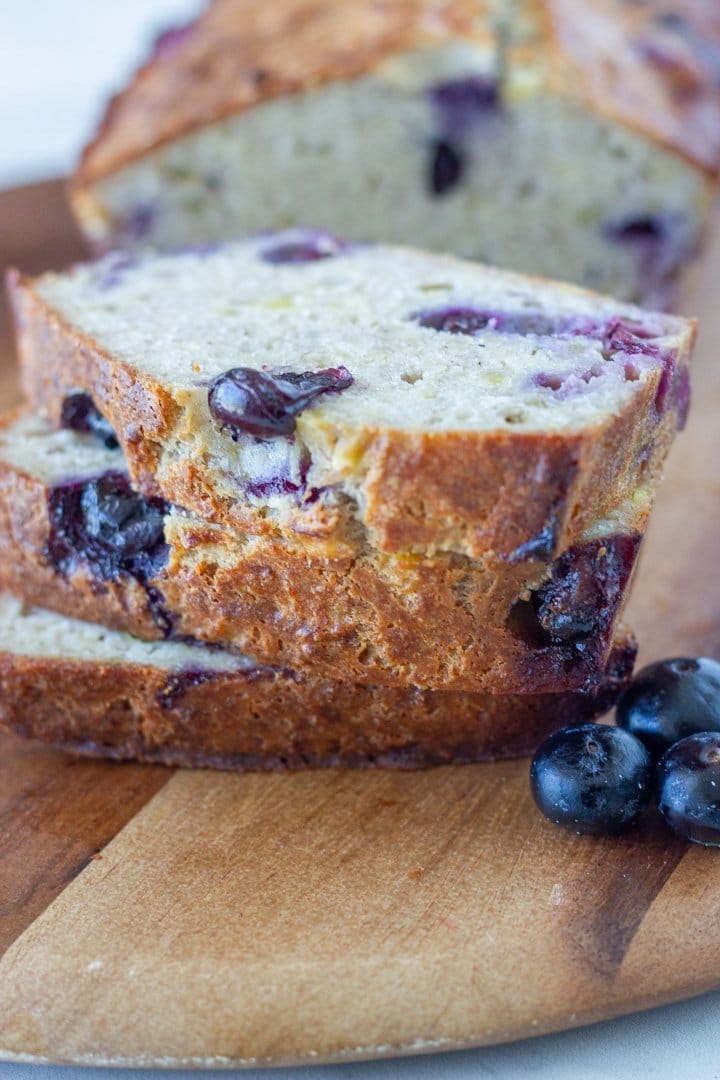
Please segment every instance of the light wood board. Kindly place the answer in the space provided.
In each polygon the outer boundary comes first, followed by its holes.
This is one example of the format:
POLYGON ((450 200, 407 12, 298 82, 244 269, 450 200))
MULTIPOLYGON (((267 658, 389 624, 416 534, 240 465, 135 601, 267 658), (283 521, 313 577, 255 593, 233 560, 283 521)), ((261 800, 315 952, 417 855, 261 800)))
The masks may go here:
MULTIPOLYGON (((599 840, 571 836, 543 821, 530 802, 526 761, 414 773, 346 772, 236 776, 80 761, 6 737, 0 738, 0 1058, 101 1064, 230 1065, 340 1060, 479 1045, 560 1029, 685 997, 720 985, 720 853, 686 845, 668 833, 655 814, 626 838, 599 840)), ((673 452, 646 547, 629 616, 641 639, 643 660, 678 653, 720 655, 720 306, 714 297, 720 270, 720 242, 710 256, 684 308, 703 317, 691 422, 673 452)), ((33 270, 74 259, 80 251, 57 185, 40 185, 0 195, 0 259, 33 270)), ((9 403, 16 393, 7 335, 0 338, 0 396, 9 403)))

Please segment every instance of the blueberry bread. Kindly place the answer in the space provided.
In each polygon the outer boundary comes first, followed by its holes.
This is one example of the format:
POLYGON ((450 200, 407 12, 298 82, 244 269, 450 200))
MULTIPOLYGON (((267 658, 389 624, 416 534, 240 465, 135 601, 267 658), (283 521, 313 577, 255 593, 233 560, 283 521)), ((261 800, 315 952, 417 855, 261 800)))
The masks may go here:
POLYGON ((171 255, 121 255, 32 280, 14 274, 12 284, 24 385, 31 402, 59 426, 71 397, 88 394, 121 443, 134 486, 205 518, 256 535, 350 539, 359 536, 377 551, 428 554, 439 551, 518 562, 532 555, 546 560, 580 542, 592 525, 645 488, 652 493, 671 440, 685 419, 689 401, 688 366, 696 329, 688 320, 651 313, 578 289, 404 248, 345 244, 329 235, 295 230, 210 249, 171 255))
POLYGON ((248 536, 139 495, 130 488, 121 453, 96 412, 75 399, 75 423, 95 431, 51 430, 42 418, 23 414, 0 425, 0 586, 34 604, 152 639, 193 637, 238 648, 268 662, 331 678, 383 685, 471 691, 543 693, 582 688, 595 682, 607 661, 649 511, 647 493, 640 492, 610 518, 598 521, 582 541, 549 563, 532 557, 511 564, 441 552, 431 556, 383 555, 359 543, 248 536))
POLYGON ((591 694, 500 696, 422 691, 411 688, 374 688, 301 676, 291 671, 260 665, 241 655, 180 643, 143 643, 126 634, 65 617, 4 597, 0 598, 0 727, 85 755, 238 770, 370 765, 407 768, 517 756, 530 752, 549 732, 566 723, 583 721, 608 710, 629 682, 636 647, 630 638, 619 638, 603 676, 591 694))
POLYGON ((720 106, 716 60, 704 37, 713 15, 683 18, 665 4, 624 3, 620 0, 389 0, 381 5, 364 0, 216 0, 194 24, 162 34, 149 61, 111 104, 72 181, 72 202, 81 225, 96 245, 179 247, 306 222, 356 239, 411 243, 541 275, 560 277, 655 306, 665 306, 679 272, 695 254, 707 222, 720 151, 720 106))

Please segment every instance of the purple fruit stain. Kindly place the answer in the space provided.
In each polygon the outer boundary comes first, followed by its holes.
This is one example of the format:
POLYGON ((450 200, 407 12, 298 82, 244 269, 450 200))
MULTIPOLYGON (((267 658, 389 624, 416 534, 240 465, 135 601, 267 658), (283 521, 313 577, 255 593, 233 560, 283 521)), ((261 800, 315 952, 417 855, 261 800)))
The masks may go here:
POLYGON ((686 427, 689 414, 691 399, 691 390, 689 370, 684 367, 677 370, 675 382, 675 398, 677 414, 678 430, 682 431, 686 427))
POLYGON ((157 215, 155 207, 148 204, 142 204, 135 207, 119 224, 118 231, 130 241, 139 241, 145 239, 151 231, 155 222, 157 215))
POLYGON ((488 76, 476 75, 432 85, 426 92, 426 97, 435 110, 439 129, 446 138, 460 137, 470 131, 483 121, 489 112, 493 112, 500 106, 500 95, 498 83, 488 76))
POLYGON ((426 90, 425 95, 435 114, 436 137, 430 141, 427 183, 429 191, 437 197, 443 196, 455 188, 461 181, 467 165, 467 139, 488 117, 496 114, 500 101, 498 82, 486 76, 473 75, 436 84, 426 90))
POLYGON ((691 222, 685 214, 668 212, 664 214, 641 214, 608 221, 602 227, 605 238, 635 253, 638 278, 638 288, 644 298, 646 306, 667 307, 672 298, 674 283, 679 269, 697 253, 698 239, 691 222))
POLYGON ((91 398, 83 392, 78 392, 68 396, 63 400, 61 412, 61 427, 80 433, 92 434, 108 449, 115 449, 119 448, 119 442, 115 433, 110 424, 97 408, 91 398))
POLYGON ((196 19, 188 23, 168 27, 157 34, 153 43, 152 54, 153 59, 166 59, 174 56, 179 50, 193 35, 196 25, 196 19))
MULTIPOLYGON (((286 674, 283 670, 266 665, 250 665, 229 671, 200 667, 183 669, 169 674, 159 699, 162 708, 175 708, 178 698, 182 697, 187 691, 211 681, 231 675, 235 677, 243 677, 249 682, 286 674)), ((184 643, 191 644, 200 650, 204 648, 216 648, 196 639, 187 639, 184 643)))
POLYGON ((345 242, 327 232, 308 232, 298 236, 290 237, 262 250, 261 256, 264 261, 275 265, 284 264, 303 264, 335 257, 347 250, 347 246, 345 242))
POLYGON ((442 332, 472 336, 487 330, 497 332, 524 336, 532 334, 543 336, 574 332, 578 321, 574 318, 564 318, 550 317, 539 311, 505 312, 483 309, 472 306, 453 306, 416 312, 411 316, 420 326, 442 332))
POLYGON ((298 499, 308 504, 316 503, 325 489, 307 488, 307 480, 312 462, 309 453, 303 452, 299 464, 298 478, 294 481, 287 472, 270 476, 259 480, 248 482, 244 488, 245 496, 261 499, 273 496, 294 496, 298 499))
POLYGON ((659 419, 671 408, 675 408, 677 416, 678 429, 683 430, 686 425, 689 412, 691 394, 689 372, 687 368, 678 366, 676 356, 672 354, 663 358, 663 369, 659 380, 654 402, 655 408, 659 419))
POLYGON ((445 333, 477 336, 487 331, 514 335, 567 338, 585 336, 601 343, 604 363, 594 363, 584 371, 536 372, 529 379, 529 386, 549 390, 562 398, 581 392, 594 380, 604 376, 610 363, 614 373, 625 381, 637 381, 648 366, 664 365, 656 402, 657 413, 662 414, 667 407, 668 400, 676 402, 680 424, 685 421, 689 404, 689 381, 687 373, 675 375, 676 355, 673 350, 663 350, 652 330, 640 322, 617 316, 601 323, 580 315, 550 316, 538 311, 500 311, 468 306, 449 306, 415 312, 410 317, 422 327, 445 333))
POLYGON ((111 290, 121 283, 126 271, 134 266, 137 262, 136 257, 124 252, 112 252, 96 262, 96 268, 99 274, 96 282, 97 288, 101 291, 111 290))

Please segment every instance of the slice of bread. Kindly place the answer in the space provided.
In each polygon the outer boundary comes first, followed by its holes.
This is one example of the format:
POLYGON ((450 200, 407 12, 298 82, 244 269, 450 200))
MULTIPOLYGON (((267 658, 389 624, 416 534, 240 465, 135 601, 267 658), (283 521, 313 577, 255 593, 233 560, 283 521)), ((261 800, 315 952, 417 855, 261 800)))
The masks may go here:
POLYGON ((29 602, 151 639, 190 636, 239 648, 269 663, 354 682, 454 690, 518 693, 558 692, 594 684, 606 664, 649 511, 644 491, 610 517, 597 522, 582 541, 551 561, 532 553, 515 563, 439 552, 433 556, 385 555, 356 542, 249 536, 144 498, 130 489, 120 448, 106 449, 107 435, 51 429, 42 417, 26 414, 0 422, 0 586, 29 602))
POLYGON ((718 29, 707 0, 682 17, 662 4, 632 4, 618 0, 463 0, 442 4, 426 0, 342 0, 273 0, 216 0, 196 23, 162 35, 150 60, 111 105, 72 182, 72 201, 79 220, 95 244, 175 246, 242 235, 264 228, 307 222, 357 239, 411 243, 568 280, 662 306, 679 273, 695 254, 706 227, 720 152, 720 98, 717 87, 717 61, 707 37, 718 29))
POLYGON ((591 694, 500 696, 364 687, 345 682, 329 682, 281 669, 256 665, 249 658, 196 645, 140 642, 126 634, 23 605, 7 596, 0 598, 0 727, 85 755, 237 770, 369 765, 406 768, 519 756, 531 751, 549 732, 564 724, 585 721, 609 709, 629 680, 635 651, 632 639, 619 639, 603 678, 591 694))
POLYGON ((688 365, 695 335, 692 321, 650 313, 565 285, 540 281, 445 257, 400 248, 347 245, 326 235, 294 231, 184 255, 117 257, 32 280, 13 275, 12 286, 24 383, 31 401, 59 425, 69 395, 87 393, 117 434, 135 486, 206 518, 256 534, 354 539, 360 534, 378 551, 428 554, 436 551, 517 560, 533 549, 549 557, 579 542, 593 524, 645 487, 651 496, 671 440, 684 421, 689 401, 688 365))

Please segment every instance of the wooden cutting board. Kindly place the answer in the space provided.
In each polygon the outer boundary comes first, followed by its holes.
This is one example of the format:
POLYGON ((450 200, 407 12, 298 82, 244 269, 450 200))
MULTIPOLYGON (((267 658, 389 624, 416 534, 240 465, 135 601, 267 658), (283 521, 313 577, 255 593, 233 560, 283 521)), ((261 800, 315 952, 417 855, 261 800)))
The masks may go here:
MULTIPOLYGON (((438 769, 413 774, 340 772, 236 776, 80 761, 6 737, 0 738, 0 1058, 95 1064, 232 1065, 340 1060, 481 1045, 559 1029, 678 999, 720 985, 720 853, 683 844, 652 814, 637 831, 621 839, 599 840, 569 836, 541 819, 529 799, 526 762, 438 769)), ((630 615, 642 642, 644 660, 677 653, 720 655, 720 309, 715 296, 720 264, 719 242, 684 307, 703 318, 691 424, 675 447, 646 548, 630 615)), ((33 270, 70 260, 80 252, 57 185, 40 185, 0 195, 0 258, 33 270)), ((0 394, 9 402, 16 393, 7 336, 0 369, 0 394)))

